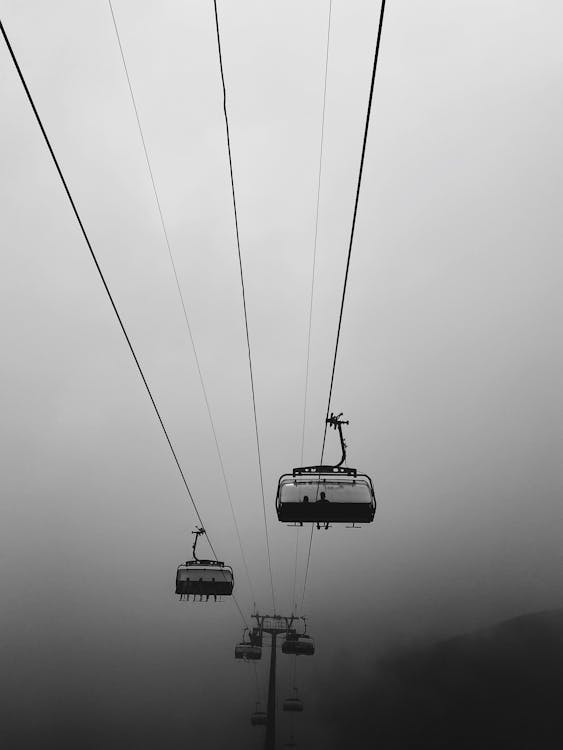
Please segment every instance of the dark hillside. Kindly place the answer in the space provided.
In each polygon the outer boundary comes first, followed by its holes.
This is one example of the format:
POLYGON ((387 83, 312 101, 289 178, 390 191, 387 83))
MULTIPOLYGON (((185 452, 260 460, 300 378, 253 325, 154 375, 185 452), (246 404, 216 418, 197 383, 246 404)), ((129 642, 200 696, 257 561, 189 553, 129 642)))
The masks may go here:
POLYGON ((332 703, 325 719, 334 726, 334 747, 375 748, 379 750, 437 749, 462 750, 476 749, 549 750, 563 747, 563 609, 522 616, 474 633, 453 638, 423 649, 395 655, 378 663, 372 683, 343 688, 336 704, 332 703))

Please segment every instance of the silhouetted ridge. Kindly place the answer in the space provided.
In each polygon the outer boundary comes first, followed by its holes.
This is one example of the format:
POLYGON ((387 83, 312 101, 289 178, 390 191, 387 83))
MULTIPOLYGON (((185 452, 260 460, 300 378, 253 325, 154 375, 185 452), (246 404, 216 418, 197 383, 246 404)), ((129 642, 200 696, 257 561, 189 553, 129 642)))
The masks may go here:
POLYGON ((471 634, 451 638, 428 647, 402 653, 379 661, 374 670, 373 682, 347 689, 339 698, 339 708, 332 706, 327 720, 334 724, 334 747, 342 747, 344 742, 355 750, 374 748, 381 750, 438 749, 461 750, 470 749, 553 750, 563 747, 563 609, 521 616, 471 634))

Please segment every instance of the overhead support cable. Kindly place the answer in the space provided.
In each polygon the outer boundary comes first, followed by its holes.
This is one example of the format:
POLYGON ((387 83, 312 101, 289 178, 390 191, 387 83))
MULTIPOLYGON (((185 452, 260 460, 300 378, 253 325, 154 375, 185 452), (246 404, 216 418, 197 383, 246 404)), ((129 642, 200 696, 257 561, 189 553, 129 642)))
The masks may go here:
POLYGON ((310 294, 308 324, 307 346, 303 414, 301 449, 301 464, 303 466, 307 406, 309 373, 312 321, 314 291, 315 281, 319 213, 322 170, 325 123, 326 102, 328 67, 330 43, 332 0, 330 0, 329 6, 324 77, 322 115, 319 154, 316 204, 314 237, 310 294))
MULTIPOLYGON (((345 300, 346 296, 351 257, 355 230, 358 206, 361 187, 367 141, 372 107, 374 87, 380 48, 386 0, 381 1, 377 35, 367 109, 365 123, 360 163, 358 175, 355 199, 344 280, 339 315, 330 382, 320 463, 322 466, 324 455, 334 380, 345 300)), ((310 561, 314 527, 312 527, 311 532, 306 570, 303 589, 302 606, 305 596, 310 561)))
POLYGON ((223 106, 226 135, 233 206, 234 213, 235 231, 240 273, 244 317, 251 389, 259 474, 266 544, 272 600, 274 612, 276 612, 276 606, 268 528, 267 522, 261 454, 258 424, 254 381, 246 299, 237 210, 235 186, 232 159, 225 79, 224 74, 217 5, 216 0, 214 0, 214 8, 219 61, 223 95, 223 106))
MULTIPOLYGON (((309 541, 307 558, 305 575, 304 577, 303 588, 300 606, 300 610, 303 611, 304 602, 306 593, 310 563, 312 548, 312 544, 314 528, 314 524, 311 524, 310 536, 309 541)), ((321 462, 322 465, 322 459, 321 462)))
POLYGON ((344 306, 345 302, 356 222, 362 179, 373 97, 375 78, 377 69, 386 0, 382 0, 381 4, 378 29, 367 110, 366 116, 359 171, 358 176, 347 258, 336 337, 325 422, 321 458, 321 465, 323 460, 328 424, 331 402, 341 330, 344 306))
MULTIPOLYGON (((311 341, 312 321, 316 266, 320 198, 325 124, 326 101, 331 24, 332 0, 330 0, 329 5, 324 73, 323 97, 319 155, 314 236, 310 293, 306 358, 306 367, 304 393, 303 413, 301 443, 300 464, 303 466, 305 438, 309 375, 311 341)), ((296 536, 295 561, 292 601, 292 607, 296 607, 296 587, 300 531, 298 527, 296 536)), ((308 560, 310 556, 313 530, 312 524, 308 560)))
POLYGON ((172 249, 150 160, 139 113, 127 65, 124 51, 113 7, 112 0, 108 0, 110 10, 133 108, 156 203, 162 229, 183 313, 189 340, 194 357, 202 392, 210 423, 222 476, 243 563, 253 603, 256 599, 243 546, 239 527, 229 486, 208 396, 190 323, 186 305, 180 283, 172 249))
POLYGON ((243 613, 238 601, 235 595, 231 594, 234 603, 245 626, 248 630, 250 628, 249 624, 244 614, 243 613))
MULTIPOLYGON (((187 493, 189 499, 193 507, 201 527, 205 528, 202 518, 167 430, 142 368, 115 302, 76 206, 37 109, 1 20, 0 21, 0 29, 13 62, 46 144, 87 246, 93 261, 127 344, 163 432, 187 493)), ((205 534, 216 561, 217 555, 206 530, 205 534)))

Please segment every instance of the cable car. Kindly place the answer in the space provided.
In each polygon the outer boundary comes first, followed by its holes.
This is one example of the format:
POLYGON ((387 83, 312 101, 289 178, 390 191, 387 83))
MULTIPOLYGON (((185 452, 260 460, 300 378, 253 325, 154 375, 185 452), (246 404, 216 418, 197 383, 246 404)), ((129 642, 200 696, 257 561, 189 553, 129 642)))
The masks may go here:
POLYGON ((284 699, 282 707, 284 712, 303 712, 304 709, 302 701, 298 698, 297 694, 297 690, 298 689, 294 688, 295 693, 295 697, 291 697, 284 699))
POLYGON ((235 659, 241 659, 250 661, 261 660, 262 651, 261 647, 253 645, 247 642, 241 642, 235 646, 235 659))
POLYGON ((319 529, 322 523, 326 529, 332 523, 368 523, 373 521, 376 508, 376 503, 372 480, 365 474, 359 474, 356 469, 341 466, 346 459, 346 445, 342 432, 342 425, 349 423, 340 419, 341 415, 331 415, 326 421, 328 425, 338 430, 342 452, 341 461, 334 466, 322 465, 294 468, 292 474, 283 474, 279 480, 276 501, 276 508, 279 521, 302 525, 307 522, 316 523, 319 529))
POLYGON ((222 596, 231 596, 234 586, 234 580, 232 568, 217 560, 199 560, 196 555, 196 547, 199 536, 206 533, 203 528, 198 528, 192 533, 196 536, 192 547, 193 553, 193 559, 177 567, 175 594, 179 595, 180 601, 190 601, 191 596, 193 601, 209 601, 211 597, 215 601, 222 596))
POLYGON ((252 644, 261 647, 263 642, 263 634, 261 628, 255 626, 249 634, 249 639, 252 644))
POLYGON ((289 634, 282 643, 282 653, 292 655, 314 655, 315 651, 314 640, 309 636, 304 634, 302 635, 293 635, 289 634))
POLYGON ((304 624, 304 633, 298 633, 294 630, 288 630, 284 640, 282 643, 282 653, 290 655, 314 655, 315 651, 314 641, 307 633, 307 625, 305 616, 300 618, 304 624))
POLYGON ((256 706, 256 710, 252 713, 250 721, 252 726, 263 726, 267 725, 267 713, 259 710, 259 704, 257 701, 256 706))
POLYGON ((260 660, 262 653, 262 641, 261 634, 258 638, 254 632, 258 628, 254 628, 248 639, 250 640, 245 640, 245 633, 249 629, 245 628, 242 642, 235 646, 235 659, 240 659, 250 661, 260 660))

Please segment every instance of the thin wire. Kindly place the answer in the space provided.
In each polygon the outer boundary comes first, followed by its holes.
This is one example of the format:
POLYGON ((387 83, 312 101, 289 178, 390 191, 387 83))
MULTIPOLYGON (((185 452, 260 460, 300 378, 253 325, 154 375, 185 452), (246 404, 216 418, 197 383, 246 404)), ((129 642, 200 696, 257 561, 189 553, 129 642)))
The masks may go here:
POLYGON ((158 193, 138 110, 128 69, 115 15, 112 4, 112 0, 108 1, 126 78, 142 144, 145 158, 153 190, 163 232, 182 308, 187 330, 193 353, 204 399, 211 427, 223 479, 244 567, 253 603, 255 600, 255 595, 243 546, 239 527, 236 516, 213 418, 196 347, 189 321, 187 310, 179 279, 158 193))
MULTIPOLYGON (((203 521, 168 433, 128 334, 115 302, 83 224, 44 127, 24 77, 1 20, 0 21, 0 28, 13 62, 47 146, 75 216, 87 245, 94 263, 128 346, 140 376, 142 380, 164 434, 190 500, 192 504, 201 527, 205 528, 203 521)), ((218 559, 208 534, 206 530, 205 534, 216 561, 218 559)))
MULTIPOLYGON (((381 4, 376 44, 365 124, 361 156, 357 184, 352 222, 345 273, 334 353, 325 421, 321 457, 321 466, 323 461, 328 424, 326 420, 329 416, 337 357, 341 328, 352 250, 362 178, 370 119, 373 97, 375 79, 379 54, 386 0, 382 0, 381 4)), ((306 571, 305 575, 301 605, 303 608, 309 569, 314 526, 312 526, 309 547, 306 571)))
POLYGON ((297 569, 298 565, 298 558, 299 540, 301 527, 297 528, 295 551, 294 571, 293 582, 292 599, 291 604, 292 612, 296 612, 297 607, 296 598, 297 569))
MULTIPOLYGON (((316 268, 316 262, 318 231, 320 198, 324 139, 328 69, 331 24, 332 0, 330 0, 329 6, 325 62, 321 129, 318 170, 314 239, 310 293, 308 327, 305 382, 303 412, 300 465, 303 465, 304 455, 305 435, 308 391, 313 305, 316 268)), ((300 527, 297 530, 295 554, 292 605, 296 607, 296 589, 300 527)), ((312 537, 312 526, 308 556, 310 560, 312 537)))
POLYGON ((237 248, 241 281, 244 316, 252 398, 260 483, 269 571, 273 608, 276 613, 276 604, 267 521, 262 467, 254 383, 246 301, 243 269, 240 242, 232 160, 229 125, 226 102, 226 90, 223 66, 218 16, 216 0, 214 0, 214 7, 220 69, 223 93, 223 107, 226 130, 228 156, 232 194, 237 248))
POLYGON ((254 673, 255 678, 256 694, 257 700, 260 705, 261 701, 261 693, 258 675, 257 670, 257 666, 255 661, 252 662, 254 673))
POLYGON ((243 613, 236 597, 233 593, 232 598, 240 615, 243 622, 246 628, 250 629, 250 627, 243 613))
MULTIPOLYGON (((300 611, 302 612, 305 598, 307 584, 308 580, 308 576, 310 564, 312 546, 313 534, 314 528, 315 528, 314 524, 311 524, 311 529, 308 550, 306 569, 304 578, 303 589, 300 607, 300 611)), ((322 465, 322 458, 321 463, 322 465)))
POLYGON ((330 41, 332 0, 330 0, 329 7, 327 35, 325 64, 322 115, 318 170, 314 239, 311 282, 309 310, 307 345, 306 368, 304 396, 301 449, 301 466, 303 464, 307 403, 309 376, 310 352, 312 323, 313 303, 315 279, 317 246, 319 214, 322 168, 324 137, 326 104, 327 81, 330 41))

